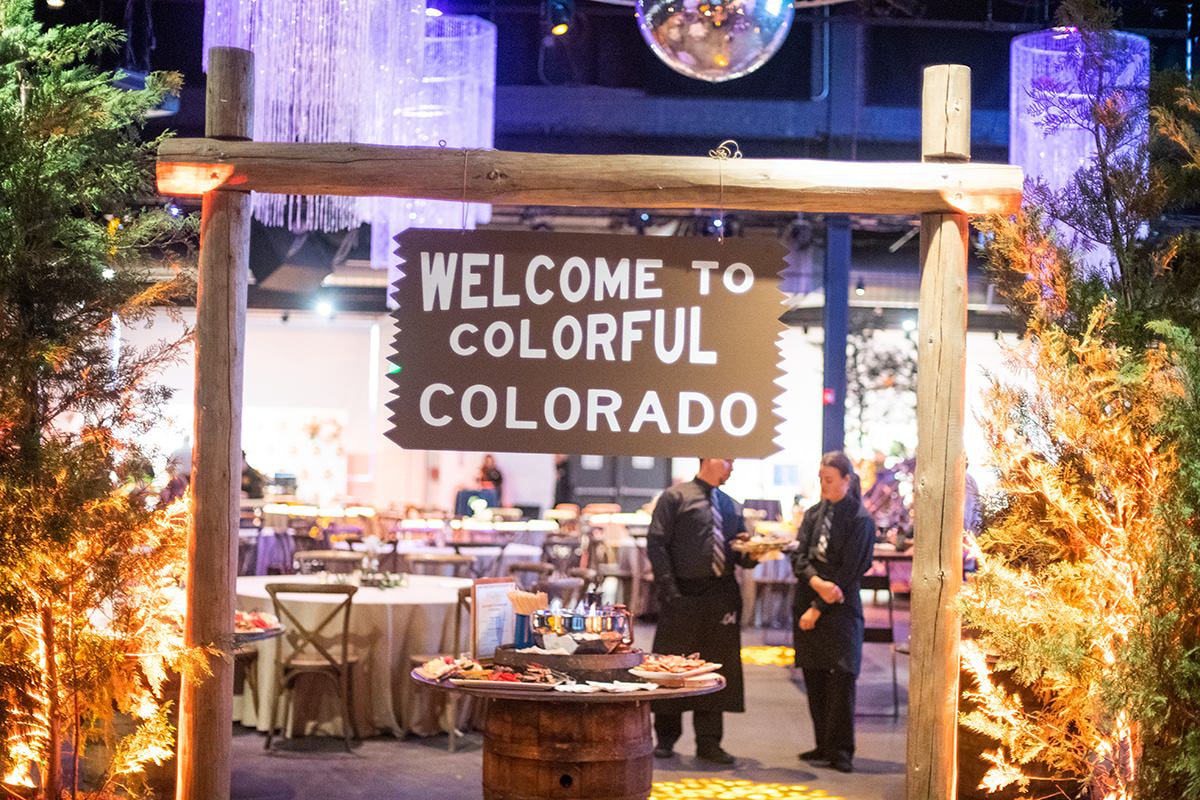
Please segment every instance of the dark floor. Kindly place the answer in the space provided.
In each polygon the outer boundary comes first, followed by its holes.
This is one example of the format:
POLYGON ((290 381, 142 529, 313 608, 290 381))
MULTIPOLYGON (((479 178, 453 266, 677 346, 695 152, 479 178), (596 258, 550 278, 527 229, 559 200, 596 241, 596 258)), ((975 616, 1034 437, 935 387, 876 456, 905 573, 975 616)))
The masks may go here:
MULTIPOLYGON (((727 714, 724 747, 738 757, 737 767, 720 771, 694 760, 688 719, 676 758, 655 762, 655 800, 717 798, 824 798, 828 800, 890 800, 903 796, 908 657, 899 655, 900 717, 892 717, 891 653, 888 645, 866 644, 863 670, 858 685, 857 752, 854 775, 799 763, 796 754, 813 746, 802 682, 793 684, 790 670, 780 666, 746 666, 747 714, 727 714)), ((237 726, 233 741, 233 797, 243 800, 367 800, 476 800, 480 798, 481 748, 479 734, 469 735, 456 753, 448 753, 445 735, 427 739, 379 737, 359 742, 352 753, 345 752, 339 739, 316 737, 286 742, 287 751, 263 752, 263 735, 237 726)), ((790 644, 788 631, 747 629, 742 644, 790 644)), ((899 641, 907 640, 907 609, 898 609, 896 630, 899 641)), ((885 621, 884 610, 867 607, 868 625, 885 621)), ((652 627, 638 630, 639 641, 652 641, 652 627)))

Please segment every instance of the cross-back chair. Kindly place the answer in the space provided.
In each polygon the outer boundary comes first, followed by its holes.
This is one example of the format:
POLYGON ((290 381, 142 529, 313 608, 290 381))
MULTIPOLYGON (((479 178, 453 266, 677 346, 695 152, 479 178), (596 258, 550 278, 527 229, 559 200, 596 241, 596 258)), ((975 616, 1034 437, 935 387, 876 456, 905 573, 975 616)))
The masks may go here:
POLYGON ((351 738, 358 738, 352 715, 353 700, 352 669, 360 657, 349 649, 349 626, 353 597, 359 588, 352 585, 331 585, 300 583, 271 583, 265 587, 272 601, 274 612, 285 628, 285 633, 277 648, 276 663, 276 690, 272 702, 265 749, 269 749, 278 724, 278 711, 281 697, 288 694, 289 712, 296 680, 305 675, 319 676, 331 681, 341 700, 345 746, 350 751, 351 738), (343 595, 342 599, 327 610, 322 605, 320 621, 314 625, 307 625, 288 602, 287 595, 343 595))

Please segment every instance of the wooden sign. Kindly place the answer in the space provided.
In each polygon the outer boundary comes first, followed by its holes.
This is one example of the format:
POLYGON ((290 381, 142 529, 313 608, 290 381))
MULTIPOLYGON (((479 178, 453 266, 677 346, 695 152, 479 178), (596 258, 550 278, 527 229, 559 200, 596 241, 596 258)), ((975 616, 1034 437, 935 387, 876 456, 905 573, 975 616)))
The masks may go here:
POLYGON ((398 329, 392 360, 397 367, 389 437, 405 448, 673 456, 765 457, 775 452, 782 301, 777 282, 785 251, 776 241, 497 231, 411 230, 398 236, 401 275, 394 288, 398 329))

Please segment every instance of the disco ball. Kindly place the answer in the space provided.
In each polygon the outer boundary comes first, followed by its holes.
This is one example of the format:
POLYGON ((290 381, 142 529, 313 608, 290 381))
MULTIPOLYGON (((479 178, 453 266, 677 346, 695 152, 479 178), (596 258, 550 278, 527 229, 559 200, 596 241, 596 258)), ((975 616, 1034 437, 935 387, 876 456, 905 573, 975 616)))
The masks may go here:
POLYGON ((636 15, 641 34, 654 53, 671 68, 688 77, 713 82, 735 79, 758 69, 776 53, 786 38, 794 17, 791 0, 636 0, 636 15))

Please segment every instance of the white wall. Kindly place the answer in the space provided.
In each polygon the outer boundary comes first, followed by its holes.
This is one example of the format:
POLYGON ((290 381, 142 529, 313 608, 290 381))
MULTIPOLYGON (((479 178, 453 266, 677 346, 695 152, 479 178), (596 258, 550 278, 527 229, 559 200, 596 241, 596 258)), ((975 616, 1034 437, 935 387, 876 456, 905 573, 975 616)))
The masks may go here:
MULTIPOLYGON (((474 485, 483 453, 405 451, 384 437, 391 423, 386 408, 392 384, 386 377, 395 327, 388 315, 338 315, 328 321, 310 313, 292 311, 286 324, 278 312, 250 311, 247 320, 243 442, 250 463, 263 472, 303 472, 309 477, 298 493, 325 501, 348 495, 379 505, 451 507, 456 490, 474 485)), ((821 439, 822 330, 789 328, 780 337, 784 371, 778 453, 764 460, 739 459, 727 489, 737 498, 777 498, 788 510, 796 493, 814 498, 821 439)), ((967 353, 967 409, 964 442, 974 476, 983 488, 994 482, 986 467, 986 447, 978 421, 987 372, 1004 374, 1000 343, 989 333, 969 333, 967 353)), ((505 476, 504 502, 548 507, 552 503, 555 474, 552 454, 495 453, 497 464, 505 476)), ((192 430, 193 350, 188 346, 181 362, 165 370, 160 381, 177 391, 164 419, 149 441, 166 455, 192 430)), ((879 434, 854 458, 868 458, 873 447, 885 447, 896 437, 915 447, 915 424, 908 412, 889 416, 887 407, 872 412, 879 434)), ((124 329, 123 342, 133 347, 180 336, 195 314, 185 309, 181 325, 160 312, 151 328, 124 329)), ((686 480, 696 473, 696 459, 683 457, 672 462, 675 477, 686 480)))

